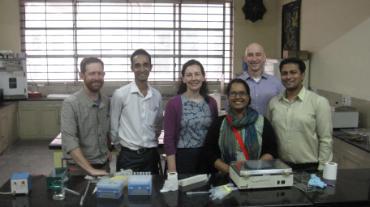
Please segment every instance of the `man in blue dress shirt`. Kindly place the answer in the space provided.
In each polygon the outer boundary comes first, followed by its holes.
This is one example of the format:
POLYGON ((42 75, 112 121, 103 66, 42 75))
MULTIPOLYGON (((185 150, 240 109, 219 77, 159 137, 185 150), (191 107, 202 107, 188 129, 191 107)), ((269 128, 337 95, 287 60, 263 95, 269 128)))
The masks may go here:
POLYGON ((264 115, 266 114, 267 105, 272 97, 278 95, 284 88, 280 81, 277 77, 269 75, 264 72, 264 67, 266 59, 266 55, 263 48, 260 44, 256 43, 252 43, 246 47, 245 53, 243 61, 247 64, 247 71, 242 74, 238 78, 242 79, 246 81, 250 88, 251 98, 251 107, 253 108, 261 114, 264 115))

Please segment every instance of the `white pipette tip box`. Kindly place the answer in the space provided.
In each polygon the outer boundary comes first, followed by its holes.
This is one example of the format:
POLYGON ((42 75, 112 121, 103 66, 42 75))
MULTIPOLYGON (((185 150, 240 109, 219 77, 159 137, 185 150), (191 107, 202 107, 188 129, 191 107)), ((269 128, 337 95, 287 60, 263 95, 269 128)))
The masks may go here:
POLYGON ((128 195, 151 195, 152 193, 152 175, 130 175, 128 179, 128 195))
POLYGON ((101 179, 97 184, 97 189, 96 194, 98 198, 103 198, 118 199, 122 196, 124 187, 125 181, 124 179, 120 179, 104 178, 106 179, 101 179))
POLYGON ((179 180, 179 186, 184 187, 194 184, 205 182, 207 182, 209 180, 209 176, 206 174, 201 174, 197 175, 186 178, 179 180))

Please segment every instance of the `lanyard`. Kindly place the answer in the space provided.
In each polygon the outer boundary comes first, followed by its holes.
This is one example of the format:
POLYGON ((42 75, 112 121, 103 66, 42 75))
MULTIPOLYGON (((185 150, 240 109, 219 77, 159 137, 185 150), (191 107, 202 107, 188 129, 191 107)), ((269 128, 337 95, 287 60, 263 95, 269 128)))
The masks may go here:
POLYGON ((226 118, 231 127, 235 137, 244 155, 246 160, 249 160, 249 154, 244 144, 240 134, 238 130, 234 127, 231 126, 232 120, 231 121, 231 116, 227 115, 226 118))

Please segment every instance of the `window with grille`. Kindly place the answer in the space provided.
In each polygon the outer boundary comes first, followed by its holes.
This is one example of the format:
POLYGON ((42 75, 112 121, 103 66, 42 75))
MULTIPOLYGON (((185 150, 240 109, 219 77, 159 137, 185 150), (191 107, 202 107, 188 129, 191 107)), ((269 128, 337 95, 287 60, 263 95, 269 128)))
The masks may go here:
POLYGON ((152 56, 153 69, 149 77, 149 81, 172 81, 177 80, 183 64, 190 59, 197 59, 205 66, 207 81, 217 80, 223 75, 228 79, 232 74, 232 5, 231 0, 196 1, 192 0, 177 0, 173 1, 157 0, 147 0, 143 2, 123 0, 98 1, 92 0, 20 0, 22 28, 22 49, 27 55, 27 77, 29 81, 40 82, 74 82, 79 80, 78 75, 80 61, 85 57, 92 56, 100 57, 105 64, 105 81, 131 81, 134 77, 130 67, 130 56, 134 50, 142 48, 148 51, 152 56))

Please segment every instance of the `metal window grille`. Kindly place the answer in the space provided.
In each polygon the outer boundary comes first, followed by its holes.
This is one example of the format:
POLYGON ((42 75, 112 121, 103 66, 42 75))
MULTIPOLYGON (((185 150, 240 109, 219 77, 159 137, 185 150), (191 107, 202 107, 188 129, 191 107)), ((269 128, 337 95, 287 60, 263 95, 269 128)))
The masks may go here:
POLYGON ((78 82, 79 62, 85 57, 92 56, 100 57, 105 64, 105 81, 131 81, 134 77, 130 67, 130 56, 134 50, 142 48, 148 51, 152 56, 153 69, 148 81, 173 81, 178 79, 183 64, 190 59, 198 59, 205 67, 207 80, 216 81, 221 77, 230 78, 232 73, 232 5, 231 0, 198 1, 190 0, 175 1, 155 0, 147 0, 143 2, 120 0, 101 1, 91 0, 20 0, 22 40, 22 51, 26 53, 27 61, 27 76, 29 81, 38 82, 78 82))

